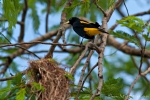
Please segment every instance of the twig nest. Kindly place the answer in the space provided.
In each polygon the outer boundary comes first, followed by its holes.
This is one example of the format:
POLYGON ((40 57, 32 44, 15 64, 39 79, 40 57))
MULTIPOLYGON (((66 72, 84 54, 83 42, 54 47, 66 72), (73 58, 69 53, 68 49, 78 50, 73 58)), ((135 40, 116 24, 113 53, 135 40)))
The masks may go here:
POLYGON ((30 81, 34 81, 40 84, 44 87, 44 92, 39 92, 36 94, 37 100, 68 100, 69 98, 69 80, 66 76, 65 78, 65 72, 66 74, 65 70, 59 67, 58 66, 54 60, 50 59, 40 59, 42 60, 30 61, 29 63, 30 65, 31 77, 30 81))

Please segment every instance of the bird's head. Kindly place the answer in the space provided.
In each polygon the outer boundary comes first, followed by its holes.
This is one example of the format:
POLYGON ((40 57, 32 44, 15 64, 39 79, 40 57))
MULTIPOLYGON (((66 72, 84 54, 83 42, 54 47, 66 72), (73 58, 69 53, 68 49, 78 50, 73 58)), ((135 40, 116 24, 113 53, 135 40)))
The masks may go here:
POLYGON ((65 23, 73 25, 74 22, 79 21, 80 21, 80 19, 76 17, 73 17, 69 19, 70 20, 65 23))

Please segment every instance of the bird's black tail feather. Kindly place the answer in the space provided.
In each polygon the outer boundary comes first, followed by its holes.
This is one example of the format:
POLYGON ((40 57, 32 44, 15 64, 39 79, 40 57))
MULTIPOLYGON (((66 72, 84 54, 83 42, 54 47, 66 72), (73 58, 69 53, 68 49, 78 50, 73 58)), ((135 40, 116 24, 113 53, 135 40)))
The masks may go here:
POLYGON ((97 22, 96 21, 94 25, 98 28, 99 28, 99 32, 100 30, 101 32, 109 34, 108 32, 104 31, 104 29, 102 29, 100 24, 97 22))

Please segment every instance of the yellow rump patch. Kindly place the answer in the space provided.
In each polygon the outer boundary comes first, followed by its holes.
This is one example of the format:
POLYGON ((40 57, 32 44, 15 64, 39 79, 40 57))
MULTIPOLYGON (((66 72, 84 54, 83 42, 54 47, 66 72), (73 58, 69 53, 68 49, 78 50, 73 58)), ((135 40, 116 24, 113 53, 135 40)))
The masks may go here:
POLYGON ((101 33, 98 28, 84 28, 84 31, 88 34, 86 35, 93 36, 94 36, 98 34, 102 34, 101 33))

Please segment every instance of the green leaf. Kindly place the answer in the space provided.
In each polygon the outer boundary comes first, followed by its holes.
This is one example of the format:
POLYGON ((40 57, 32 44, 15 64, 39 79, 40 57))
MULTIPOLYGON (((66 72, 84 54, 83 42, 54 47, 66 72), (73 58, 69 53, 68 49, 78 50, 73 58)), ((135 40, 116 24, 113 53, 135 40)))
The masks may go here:
POLYGON ((142 35, 146 41, 150 41, 150 37, 148 35, 144 34, 142 35))
POLYGON ((117 20, 117 22, 123 26, 127 27, 139 33, 143 32, 143 28, 145 25, 144 21, 134 16, 129 16, 127 17, 126 17, 121 20, 117 20))
POLYGON ((11 30, 13 26, 14 28, 15 26, 15 25, 17 22, 17 17, 19 13, 20 9, 19 11, 20 7, 19 1, 21 0, 3 0, 3 4, 4 16, 8 21, 9 25, 8 29, 11 30))
POLYGON ((90 1, 88 0, 84 0, 80 3, 83 4, 81 6, 81 10, 80 8, 81 12, 83 12, 83 14, 86 13, 88 13, 90 5, 90 1), (84 11, 82 11, 82 10, 83 10, 84 11))
POLYGON ((44 87, 40 84, 35 82, 32 83, 33 89, 35 91, 44 91, 44 87))
POLYGON ((11 88, 9 87, 4 87, 6 88, 1 88, 0 91, 0 100, 2 100, 2 97, 3 99, 5 95, 10 91, 11 91, 11 88))
POLYGON ((16 100, 25 100, 25 92, 26 94, 25 88, 21 88, 16 94, 16 100))
POLYGON ((65 73, 65 77, 66 77, 71 80, 74 80, 74 77, 69 73, 65 73))
POLYGON ((128 33, 121 31, 115 31, 117 32, 110 31, 110 32, 113 36, 127 40, 130 42, 134 43, 135 45, 139 46, 139 41, 135 38, 136 37, 128 34, 128 33))
POLYGON ((122 99, 123 100, 125 97, 125 95, 121 93, 121 91, 123 87, 122 83, 122 79, 119 78, 115 79, 111 78, 107 80, 103 85, 102 90, 102 94, 104 94, 104 95, 112 98, 116 98, 118 100, 122 99))
MULTIPOLYGON (((58 14, 60 10, 61 11, 64 7, 65 3, 66 5, 67 0, 53 0, 53 2, 51 2, 51 9, 50 7, 51 11, 50 10, 51 14, 54 14, 58 12, 58 14)), ((46 1, 46 5, 48 0, 45 0, 46 1)), ((75 0, 72 1, 74 2, 75 0)), ((40 0, 42 1, 44 0, 42 0, 40 0)))
POLYGON ((109 0, 108 4, 108 8, 112 8, 113 4, 114 6, 115 0, 109 0))
POLYGON ((150 25, 148 25, 147 29, 150 34, 150 25))
POLYGON ((22 78, 23 74, 21 73, 20 73, 16 74, 16 75, 12 80, 12 84, 15 85, 20 85, 22 82, 22 78))
POLYGON ((72 5, 68 7, 67 7, 63 10, 67 13, 68 12, 73 12, 73 10, 77 7, 81 5, 81 2, 79 2, 73 1, 72 5))
POLYGON ((39 27, 40 23, 38 13, 37 15, 37 11, 32 11, 31 16, 33 17, 31 17, 33 20, 33 26, 35 32, 39 27))
MULTIPOLYGON (((14 86, 14 87, 9 87, 7 86, 6 88, 3 88, 0 90, 0 100, 9 100, 10 98, 14 98, 14 95, 16 95, 16 92, 18 91, 18 89, 20 89, 20 87, 17 86, 14 86), (9 94, 9 97, 8 94, 9 94), (10 93, 10 94, 9 93, 10 93)), ((11 99, 14 100, 14 99, 11 99)))

